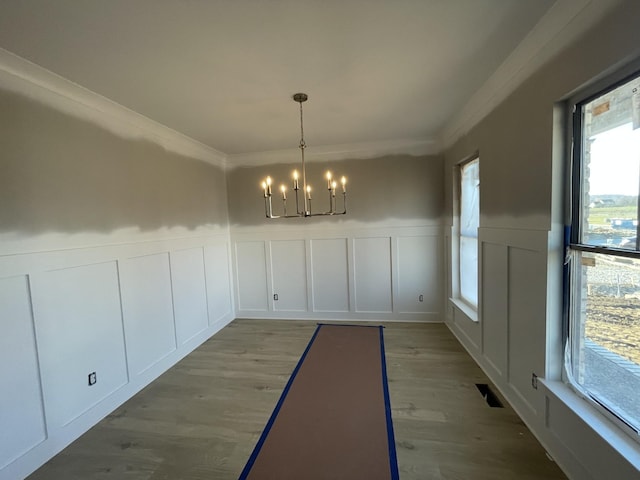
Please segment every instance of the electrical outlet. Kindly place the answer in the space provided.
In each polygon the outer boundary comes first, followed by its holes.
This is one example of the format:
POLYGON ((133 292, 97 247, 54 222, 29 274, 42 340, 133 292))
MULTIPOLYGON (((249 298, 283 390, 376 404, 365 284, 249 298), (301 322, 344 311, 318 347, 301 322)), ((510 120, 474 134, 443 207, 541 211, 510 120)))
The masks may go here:
POLYGON ((278 301, 278 294, 274 294, 273 297, 274 301, 278 301))
POLYGON ((90 386, 94 385, 97 381, 96 372, 92 372, 88 374, 88 385, 90 386))
POLYGON ((423 302, 424 300, 424 295, 420 294, 422 295, 419 295, 419 302, 423 302))
POLYGON ((537 390, 538 386, 538 378, 536 374, 534 373, 532 373, 531 383, 532 387, 533 388, 537 390))

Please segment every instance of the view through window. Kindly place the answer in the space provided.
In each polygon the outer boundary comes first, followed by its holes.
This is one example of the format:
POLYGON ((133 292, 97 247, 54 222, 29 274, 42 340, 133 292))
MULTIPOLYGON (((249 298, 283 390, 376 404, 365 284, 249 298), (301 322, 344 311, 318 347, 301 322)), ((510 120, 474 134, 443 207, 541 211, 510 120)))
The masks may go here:
POLYGON ((640 77, 636 76, 577 105, 574 116, 574 146, 572 226, 570 252, 570 319, 567 358, 567 371, 570 381, 589 398, 598 403, 636 432, 640 430, 640 312, 640 244, 638 207, 640 188, 640 77))

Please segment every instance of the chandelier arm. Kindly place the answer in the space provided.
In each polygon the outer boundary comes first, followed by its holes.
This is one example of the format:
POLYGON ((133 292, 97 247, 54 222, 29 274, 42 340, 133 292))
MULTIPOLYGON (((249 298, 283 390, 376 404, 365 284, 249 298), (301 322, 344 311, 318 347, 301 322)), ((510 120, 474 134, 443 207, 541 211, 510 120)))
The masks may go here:
POLYGON ((308 217, 325 216, 331 216, 344 215, 347 213, 345 212, 323 212, 321 213, 315 213, 307 215, 308 217))
POLYGON ((268 195, 268 209, 269 215, 272 219, 273 217, 273 211, 272 200, 272 196, 270 195, 268 195))
POLYGON ((331 175, 328 171, 327 178, 328 180, 329 210, 321 213, 312 213, 310 187, 307 183, 306 178, 306 173, 305 154, 306 144, 304 138, 303 107, 302 103, 308 99, 307 95, 303 93, 297 93, 292 96, 295 101, 300 103, 300 127, 301 137, 299 147, 301 150, 301 161, 303 188, 303 202, 300 202, 298 195, 299 191, 298 176, 297 171, 294 171, 294 177, 293 188, 295 192, 296 207, 295 214, 288 214, 287 209, 286 189, 282 185, 283 215, 274 215, 273 210, 271 188, 272 179, 268 176, 263 184, 265 203, 265 214, 267 218, 277 219, 278 218, 295 218, 315 216, 321 216, 344 215, 347 211, 346 190, 345 186, 346 182, 346 178, 342 176, 343 211, 337 211, 336 186, 337 182, 331 182, 331 175))

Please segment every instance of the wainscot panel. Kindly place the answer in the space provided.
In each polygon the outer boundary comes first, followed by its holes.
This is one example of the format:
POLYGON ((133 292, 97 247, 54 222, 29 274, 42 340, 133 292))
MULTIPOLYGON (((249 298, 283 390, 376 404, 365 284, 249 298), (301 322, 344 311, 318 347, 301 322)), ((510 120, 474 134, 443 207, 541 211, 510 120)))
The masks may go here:
POLYGON ((238 317, 328 320, 336 321, 365 320, 442 321, 443 303, 442 285, 443 253, 442 227, 436 226, 359 227, 347 228, 338 224, 321 228, 293 228, 287 227, 232 230, 231 239, 234 255, 236 304, 238 317))
POLYGON ((228 233, 163 238, 108 245, 0 256, 0 317, 5 321, 0 343, 0 379, 6 387, 0 401, 3 413, 0 417, 0 480, 24 478, 215 333, 235 317, 230 285, 228 233), (176 346, 176 327, 181 328, 181 342, 176 346))

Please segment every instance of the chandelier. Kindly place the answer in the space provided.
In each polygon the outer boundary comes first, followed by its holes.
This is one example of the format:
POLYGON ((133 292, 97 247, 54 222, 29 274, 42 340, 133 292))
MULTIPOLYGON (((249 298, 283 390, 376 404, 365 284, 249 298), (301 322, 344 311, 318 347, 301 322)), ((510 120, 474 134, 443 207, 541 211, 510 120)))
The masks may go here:
POLYGON ((300 182, 299 184, 300 176, 297 170, 294 170, 292 176, 292 187, 295 194, 295 204, 296 208, 295 213, 288 213, 287 206, 287 187, 283 184, 280 185, 280 190, 283 207, 283 215, 274 215, 272 203, 272 189, 273 179, 268 175, 261 185, 264 191, 265 209, 266 217, 271 219, 280 218, 295 218, 300 217, 323 216, 342 215, 346 214, 346 177, 342 176, 340 180, 343 200, 342 204, 343 208, 341 211, 337 211, 336 198, 336 189, 338 183, 329 170, 326 174, 327 187, 329 204, 329 210, 321 213, 312 213, 311 208, 312 194, 312 190, 311 186, 307 184, 306 178, 305 161, 305 151, 306 145, 304 139, 303 116, 302 103, 308 99, 307 95, 303 93, 297 93, 292 97, 296 102, 300 103, 300 120, 301 138, 299 146, 301 153, 302 194, 303 202, 299 201, 300 182))

